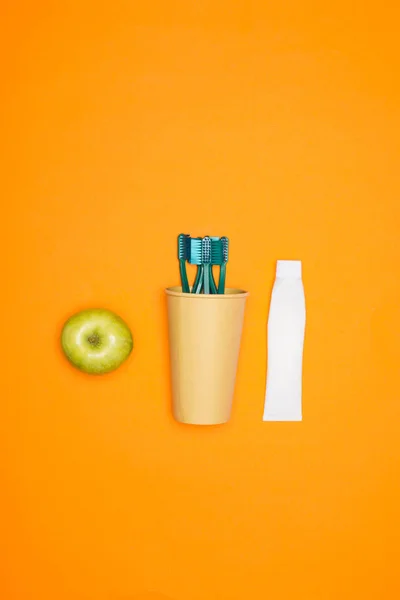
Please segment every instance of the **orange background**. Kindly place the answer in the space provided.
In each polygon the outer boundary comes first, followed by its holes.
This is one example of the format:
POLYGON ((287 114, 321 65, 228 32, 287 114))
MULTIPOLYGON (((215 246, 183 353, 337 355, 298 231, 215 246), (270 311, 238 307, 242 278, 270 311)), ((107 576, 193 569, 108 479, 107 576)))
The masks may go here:
POLYGON ((1 598, 8 600, 184 600, 295 599, 308 600, 399 598, 398 560, 400 483, 399 386, 400 295, 399 274, 400 56, 396 2, 275 2, 252 1, 46 2, 3 2, 2 15, 2 131, 3 261, 1 466, 2 482, 1 598), (164 287, 178 282, 175 239, 179 232, 230 236, 232 246, 227 283, 250 290, 232 421, 226 426, 205 429, 178 425, 171 418, 164 287), (277 258, 303 259, 308 318, 304 371, 304 423, 262 423, 266 362, 266 319, 277 258), (83 375, 69 367, 59 351, 58 337, 64 318, 82 307, 101 305, 115 310, 131 324, 135 339, 135 353, 119 371, 102 379, 83 375))

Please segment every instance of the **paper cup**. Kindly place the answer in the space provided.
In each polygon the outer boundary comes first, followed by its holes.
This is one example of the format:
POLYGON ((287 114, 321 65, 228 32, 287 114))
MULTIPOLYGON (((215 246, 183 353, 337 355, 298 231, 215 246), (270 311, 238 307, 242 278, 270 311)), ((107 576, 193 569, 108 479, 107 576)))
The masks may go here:
POLYGON ((173 406, 173 413, 176 420, 182 423, 201 425, 213 425, 227 422, 230 418, 233 398, 246 299, 249 294, 243 290, 227 288, 225 295, 210 295, 182 293, 180 287, 166 288, 167 298, 173 406))

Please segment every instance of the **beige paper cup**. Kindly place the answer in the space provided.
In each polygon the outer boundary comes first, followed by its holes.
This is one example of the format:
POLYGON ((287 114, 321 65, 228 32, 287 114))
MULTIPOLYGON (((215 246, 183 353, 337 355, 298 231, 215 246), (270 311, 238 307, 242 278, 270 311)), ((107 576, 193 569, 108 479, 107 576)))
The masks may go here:
POLYGON ((182 293, 180 287, 166 288, 167 299, 173 405, 173 413, 176 420, 183 423, 201 425, 213 425, 227 422, 230 417, 232 405, 246 300, 248 293, 242 290, 227 288, 225 295, 210 295, 182 293))

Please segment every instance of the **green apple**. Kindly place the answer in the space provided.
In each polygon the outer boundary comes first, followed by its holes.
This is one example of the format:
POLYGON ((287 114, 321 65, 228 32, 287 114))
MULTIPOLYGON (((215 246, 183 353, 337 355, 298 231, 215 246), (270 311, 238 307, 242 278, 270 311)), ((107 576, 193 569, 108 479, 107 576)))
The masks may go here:
POLYGON ((133 347, 132 333, 126 323, 117 315, 109 310, 97 308, 84 310, 70 317, 64 325, 61 336, 61 342, 62 348, 68 360, 77 368, 87 373, 100 375, 117 369, 129 356, 133 347))

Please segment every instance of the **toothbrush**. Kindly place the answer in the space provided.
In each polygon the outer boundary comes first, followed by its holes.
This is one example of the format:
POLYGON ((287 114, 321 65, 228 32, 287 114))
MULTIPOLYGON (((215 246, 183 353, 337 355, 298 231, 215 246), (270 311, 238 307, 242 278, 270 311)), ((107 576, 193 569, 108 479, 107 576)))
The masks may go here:
MULTIPOLYGON (((223 263, 223 244, 222 242, 223 238, 213 237, 215 238, 211 238, 212 242, 211 247, 211 264, 214 266, 221 266, 223 263)), ((213 291, 211 292, 217 294, 218 292, 213 273, 211 268, 212 277, 211 286, 213 291)))
POLYGON ((185 234, 180 234, 178 237, 178 254, 180 273, 182 288, 182 293, 190 293, 190 290, 187 276, 186 267, 187 252, 188 248, 188 243, 190 239, 189 235, 185 234))
POLYGON ((202 250, 202 238, 190 238, 189 243, 189 253, 188 260, 190 264, 197 265, 197 271, 194 283, 192 287, 192 293, 200 293, 203 280, 202 250))
MULTIPOLYGON (((211 254, 211 239, 208 235, 202 239, 202 252, 203 274, 203 288, 204 294, 210 294, 211 281, 212 277, 211 254)), ((213 280, 214 287, 215 289, 215 283, 213 280)))
POLYGON ((221 240, 222 245, 222 249, 223 261, 220 268, 220 275, 218 289, 218 294, 224 294, 225 292, 226 268, 229 256, 229 241, 227 237, 222 237, 221 240))
POLYGON ((217 289, 212 272, 212 247, 213 241, 209 236, 205 236, 203 239, 199 238, 191 241, 191 247, 190 262, 198 265, 198 269, 194 285, 193 284, 192 293, 199 294, 202 292, 205 294, 213 294, 217 293, 217 289))

